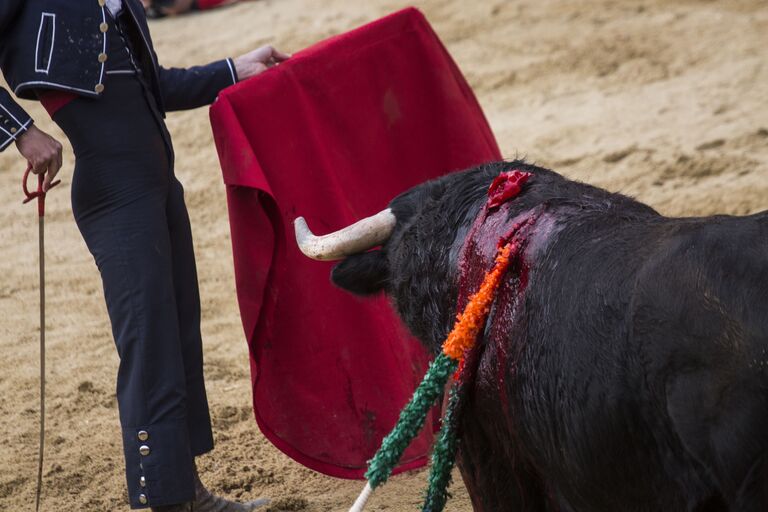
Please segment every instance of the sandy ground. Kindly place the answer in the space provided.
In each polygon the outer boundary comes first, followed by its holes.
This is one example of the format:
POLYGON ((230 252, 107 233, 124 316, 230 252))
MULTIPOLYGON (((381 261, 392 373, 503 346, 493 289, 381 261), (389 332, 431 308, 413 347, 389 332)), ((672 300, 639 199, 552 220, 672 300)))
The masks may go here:
MULTIPOLYGON (((474 87, 506 156, 522 155, 572 177, 630 194, 671 215, 744 214, 768 208, 768 10, 763 0, 613 2, 608 0, 432 1, 418 2, 474 87)), ((178 155, 178 173, 185 184, 196 243, 202 296, 207 381, 218 449, 201 462, 212 489, 234 497, 270 496, 276 500, 271 510, 345 511, 362 485, 311 473, 281 454, 261 436, 252 418, 247 359, 235 296, 224 190, 205 109, 168 116, 178 155)), ((45 467, 44 510, 120 511, 126 509, 114 382, 117 360, 102 299, 98 273, 77 231, 69 207, 72 154, 67 144, 63 186, 50 195, 47 215, 49 382, 48 446, 45 467)), ((0 351, 0 511, 32 510, 36 469, 38 380, 37 243, 35 208, 21 205, 20 175, 24 165, 13 147, 0 157, 0 351)), ((208 13, 151 23, 160 59, 167 65, 188 65, 239 53, 271 41, 290 52, 408 5, 395 0, 261 0, 208 13)), ((421 472, 396 478, 374 497, 369 510, 412 510, 418 507, 427 474, 421 472)), ((472 509, 459 483, 448 511, 472 509)), ((26 103, 42 128, 61 135, 38 106, 26 103)))

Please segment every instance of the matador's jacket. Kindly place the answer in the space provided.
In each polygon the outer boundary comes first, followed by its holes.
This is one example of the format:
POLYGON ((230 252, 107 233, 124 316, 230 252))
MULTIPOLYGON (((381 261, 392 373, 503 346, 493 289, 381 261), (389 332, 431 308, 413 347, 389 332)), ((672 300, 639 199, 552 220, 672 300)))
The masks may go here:
MULTIPOLYGON (((110 55, 106 0, 0 0, 0 65, 5 79, 17 97, 25 99, 37 99, 37 90, 50 89, 65 91, 84 96, 97 97, 104 92, 106 63, 110 55)), ((234 65, 230 58, 206 65, 184 69, 160 67, 150 36, 141 0, 123 0, 123 4, 133 17, 140 32, 144 48, 142 65, 151 73, 151 84, 160 112, 194 108, 212 103, 219 91, 237 81, 234 65)), ((0 152, 17 139, 33 122, 29 115, 14 100, 6 89, 0 87, 0 152)))

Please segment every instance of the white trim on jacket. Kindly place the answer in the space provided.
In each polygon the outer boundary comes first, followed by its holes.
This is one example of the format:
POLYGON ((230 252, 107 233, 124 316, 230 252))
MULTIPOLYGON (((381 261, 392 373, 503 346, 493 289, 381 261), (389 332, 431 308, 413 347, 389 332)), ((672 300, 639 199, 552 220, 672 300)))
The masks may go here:
POLYGON ((42 12, 41 15, 41 19, 38 32, 35 54, 35 72, 40 73, 49 74, 50 66, 51 66, 53 50, 55 45, 56 23, 56 13, 42 12), (39 60, 40 43, 41 41, 43 29, 46 18, 52 18, 52 31, 51 40, 47 65, 44 69, 38 66, 39 60))

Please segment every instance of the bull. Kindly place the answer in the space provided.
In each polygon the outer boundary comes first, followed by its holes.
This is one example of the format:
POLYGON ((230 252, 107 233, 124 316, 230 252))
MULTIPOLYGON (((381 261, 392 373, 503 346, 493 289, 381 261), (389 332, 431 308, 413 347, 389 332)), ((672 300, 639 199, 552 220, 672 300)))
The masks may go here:
POLYGON ((481 274, 491 266, 497 241, 522 224, 524 247, 499 289, 476 352, 459 424, 461 441, 457 462, 476 511, 626 512, 675 511, 707 512, 768 511, 768 212, 742 217, 667 218, 634 199, 564 178, 550 170, 516 161, 488 164, 421 184, 396 197, 384 212, 330 235, 315 237, 302 221, 297 222, 297 237, 304 253, 316 259, 344 259, 331 271, 334 284, 358 295, 386 293, 407 327, 435 355, 452 326, 457 309, 481 274), (501 173, 513 169, 532 174, 519 195, 490 216, 485 207, 488 186, 501 173))

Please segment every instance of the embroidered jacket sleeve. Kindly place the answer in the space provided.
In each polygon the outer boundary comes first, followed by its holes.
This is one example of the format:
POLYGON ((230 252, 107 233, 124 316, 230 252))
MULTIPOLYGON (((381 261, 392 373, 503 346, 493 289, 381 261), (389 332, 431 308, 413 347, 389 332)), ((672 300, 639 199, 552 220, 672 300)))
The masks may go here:
MULTIPOLYGON (((30 116, 16 103, 9 92, 4 88, 0 86, 0 152, 6 148, 22 134, 25 132, 32 123, 30 116)), ((17 15, 25 0, 0 0, 0 45, 6 44, 1 36, 6 33, 6 29, 17 15)))
POLYGON ((159 68, 159 81, 163 102, 167 111, 174 111, 192 109, 211 104, 216 98, 221 90, 237 82, 238 80, 232 59, 225 59, 206 65, 183 69, 179 68, 159 68))

